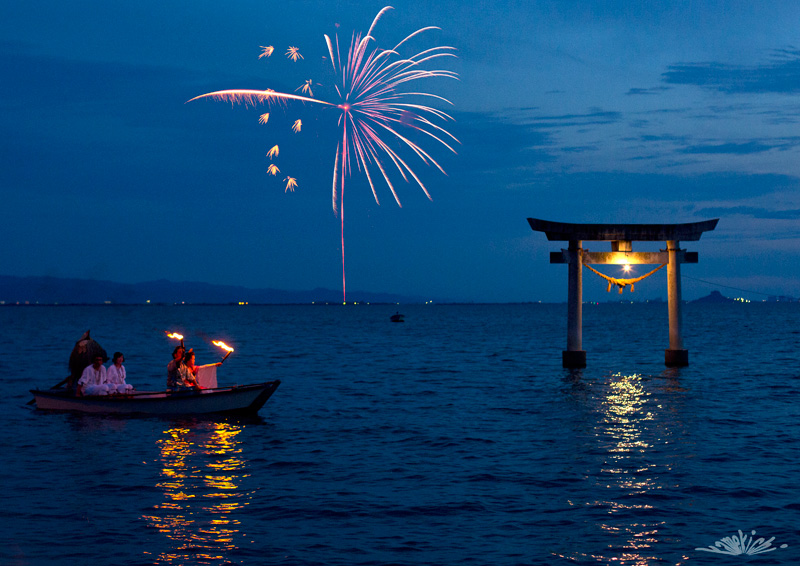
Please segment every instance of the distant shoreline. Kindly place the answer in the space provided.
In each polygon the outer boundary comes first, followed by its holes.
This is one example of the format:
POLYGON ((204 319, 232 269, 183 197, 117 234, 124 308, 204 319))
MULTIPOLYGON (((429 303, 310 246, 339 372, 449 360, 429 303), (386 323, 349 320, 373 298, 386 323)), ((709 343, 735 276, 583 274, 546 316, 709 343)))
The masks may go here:
MULTIPOLYGON (((444 297, 427 297, 361 290, 348 292, 346 304, 342 300, 342 291, 323 288, 294 291, 265 288, 258 289, 229 285, 215 285, 199 282, 172 282, 165 279, 132 284, 88 279, 73 279, 44 276, 30 277, 0 276, 0 306, 173 306, 309 305, 402 305, 416 304, 453 305, 506 304, 512 305, 537 304, 564 305, 567 301, 459 301, 444 297)), ((621 303, 668 304, 664 297, 652 297, 648 299, 626 298, 613 294, 615 298, 603 301, 584 301, 584 305, 621 303)), ((726 297, 716 290, 706 296, 682 303, 750 302, 746 299, 726 297)), ((799 302, 795 297, 773 295, 760 302, 799 302)))
MULTIPOLYGON (((551 306, 566 306, 566 301, 558 302, 535 301, 519 302, 432 302, 425 303, 415 302, 379 302, 349 301, 345 304, 338 302, 282 303, 151 303, 46 303, 40 302, 12 303, 0 301, 0 308, 51 307, 133 307, 140 308, 163 307, 317 307, 333 306, 338 307, 366 307, 370 306, 379 307, 420 306, 424 307, 451 306, 528 306, 532 305, 551 306)), ((776 300, 734 300, 721 302, 697 300, 682 300, 683 305, 715 306, 720 305, 767 304, 792 304, 800 301, 776 300)), ((661 300, 619 300, 617 301, 588 301, 583 303, 584 307, 615 305, 622 305, 667 306, 667 301, 661 300)))

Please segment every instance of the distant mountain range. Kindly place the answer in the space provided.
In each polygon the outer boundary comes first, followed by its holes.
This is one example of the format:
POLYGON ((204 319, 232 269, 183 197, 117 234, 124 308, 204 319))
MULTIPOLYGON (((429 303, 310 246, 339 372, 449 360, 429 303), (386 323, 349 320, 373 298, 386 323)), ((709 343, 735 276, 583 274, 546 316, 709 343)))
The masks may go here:
MULTIPOLYGON (((174 282, 161 280, 131 284, 97 280, 48 277, 17 277, 0 275, 0 304, 182 304, 236 304, 240 303, 259 304, 283 304, 342 303, 342 291, 319 288, 307 291, 289 291, 273 289, 255 289, 238 286, 215 285, 197 282, 174 282)), ((424 298, 386 293, 348 291, 348 302, 381 303, 425 303, 424 298)))

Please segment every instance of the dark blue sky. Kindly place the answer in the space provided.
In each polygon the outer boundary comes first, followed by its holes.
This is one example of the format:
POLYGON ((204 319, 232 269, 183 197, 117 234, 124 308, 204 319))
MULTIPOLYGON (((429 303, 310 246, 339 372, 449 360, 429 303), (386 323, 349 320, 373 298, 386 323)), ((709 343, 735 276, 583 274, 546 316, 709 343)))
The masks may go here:
MULTIPOLYGON (((361 175, 347 181, 345 198, 345 242, 348 292, 361 289, 474 301, 565 300, 567 267, 548 264, 548 253, 560 247, 528 228, 527 216, 567 222, 689 222, 721 217, 718 229, 685 247, 700 252, 700 264, 684 267, 684 275, 755 292, 750 294, 721 288, 724 294, 759 299, 758 293, 799 295, 800 137, 797 132, 800 83, 799 3, 791 2, 614 3, 610 2, 444 2, 396 2, 374 31, 379 47, 390 48, 411 31, 431 24, 442 28, 414 46, 452 45, 459 55, 444 65, 459 74, 460 81, 432 80, 425 88, 452 100, 450 130, 460 141, 457 156, 426 143, 448 174, 414 163, 434 199, 430 202, 416 185, 396 182, 403 209, 396 206, 386 186, 378 184, 379 207, 361 175)), ((282 289, 341 288, 340 225, 331 208, 331 181, 337 129, 331 114, 297 104, 286 109, 251 108, 210 101, 184 102, 204 92, 228 88, 294 90, 305 78, 326 79, 324 33, 349 41, 351 30, 365 31, 385 2, 136 2, 83 1, 76 3, 31 0, 4 7, 0 28, 2 143, 0 230, 0 272, 10 275, 48 275, 136 282, 163 278, 282 289), (266 151, 280 142, 282 169, 298 179, 298 191, 285 194, 281 178, 268 177, 266 151), (298 46, 306 59, 294 66, 282 56, 288 45, 298 46), (303 116, 303 133, 289 139, 282 125, 303 116), (259 60, 260 45, 275 45, 273 57, 259 60), (270 124, 258 125, 258 114, 271 111, 270 124)), ((663 273, 636 286, 635 299, 665 296, 663 273)), ((587 273, 585 299, 606 300, 605 283, 587 273)), ((689 299, 708 294, 715 287, 686 278, 683 293, 689 299)))

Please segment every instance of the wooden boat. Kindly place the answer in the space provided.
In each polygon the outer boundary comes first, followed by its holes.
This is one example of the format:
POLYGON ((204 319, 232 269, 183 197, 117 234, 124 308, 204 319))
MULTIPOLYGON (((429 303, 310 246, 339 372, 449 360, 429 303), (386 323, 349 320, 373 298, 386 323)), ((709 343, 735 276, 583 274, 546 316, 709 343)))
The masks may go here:
POLYGON ((397 312, 396 314, 392 315, 391 314, 390 320, 393 322, 404 322, 404 315, 397 312))
POLYGON ((180 391, 135 391, 129 394, 73 396, 63 389, 31 390, 37 408, 44 410, 73 411, 92 413, 167 415, 196 415, 226 413, 253 414, 258 412, 280 384, 279 379, 265 383, 180 391))

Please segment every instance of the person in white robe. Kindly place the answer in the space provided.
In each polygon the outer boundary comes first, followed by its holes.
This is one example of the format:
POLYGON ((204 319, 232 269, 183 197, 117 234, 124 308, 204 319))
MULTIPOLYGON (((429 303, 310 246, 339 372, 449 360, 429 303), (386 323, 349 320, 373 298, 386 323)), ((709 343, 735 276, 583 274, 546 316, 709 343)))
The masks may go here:
POLYGON ((107 369, 103 366, 104 358, 101 356, 97 356, 92 365, 86 367, 83 371, 78 383, 77 391, 78 395, 87 394, 102 394, 102 391, 108 389, 103 387, 107 382, 107 369))
POLYGON ((134 387, 126 382, 126 371, 123 364, 124 360, 124 355, 120 352, 115 352, 112 358, 112 363, 107 370, 107 381, 110 390, 112 385, 117 393, 123 393, 134 388, 134 387))

